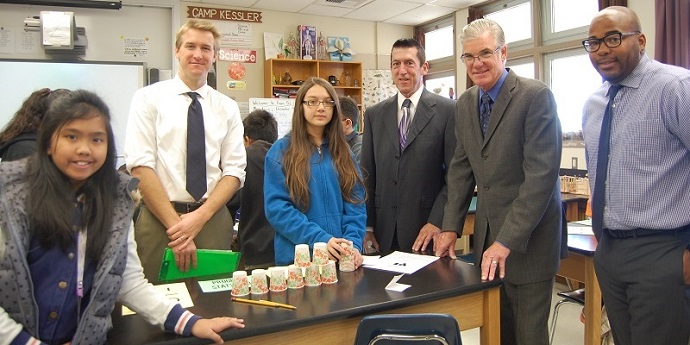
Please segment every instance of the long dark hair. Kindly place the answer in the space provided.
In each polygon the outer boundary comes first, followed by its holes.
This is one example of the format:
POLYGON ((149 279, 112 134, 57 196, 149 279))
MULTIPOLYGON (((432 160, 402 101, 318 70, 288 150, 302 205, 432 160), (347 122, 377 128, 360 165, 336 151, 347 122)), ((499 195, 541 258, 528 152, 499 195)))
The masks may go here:
POLYGON ((33 92, 30 96, 25 99, 21 107, 17 111, 13 117, 0 133, 0 146, 14 139, 24 133, 37 131, 51 102, 59 97, 69 93, 69 90, 65 89, 50 90, 49 88, 44 88, 33 92))
POLYGON ((338 176, 340 189, 344 199, 351 203, 362 203, 354 193, 356 184, 363 185, 363 181, 357 170, 351 155, 350 149, 345 139, 340 118, 342 113, 336 91, 329 82, 321 78, 311 77, 304 82, 297 93, 293 115, 290 144, 283 157, 283 164, 286 174, 286 182, 291 198, 301 211, 306 211, 309 207, 310 201, 308 184, 310 179, 310 160, 315 144, 307 131, 307 122, 304 116, 304 108, 303 101, 308 90, 317 85, 324 87, 327 91, 332 100, 336 101, 331 120, 325 127, 323 135, 328 142, 328 149, 331 154, 334 168, 338 176))
POLYGON ((71 228, 72 205, 76 196, 83 193, 85 197, 81 223, 87 230, 87 255, 94 260, 99 261, 110 234, 118 176, 115 168, 116 152, 112 128, 110 124, 111 116, 108 108, 104 101, 94 93, 83 90, 76 90, 52 103, 43 121, 38 134, 37 151, 29 160, 28 171, 29 192, 28 211, 32 233, 44 247, 52 247, 58 243, 64 251, 74 240, 76 232, 71 228), (54 164, 48 153, 53 143, 53 135, 69 122, 80 119, 89 119, 98 116, 103 117, 106 127, 108 148, 104 164, 101 168, 88 178, 78 191, 73 191, 70 181, 54 164))

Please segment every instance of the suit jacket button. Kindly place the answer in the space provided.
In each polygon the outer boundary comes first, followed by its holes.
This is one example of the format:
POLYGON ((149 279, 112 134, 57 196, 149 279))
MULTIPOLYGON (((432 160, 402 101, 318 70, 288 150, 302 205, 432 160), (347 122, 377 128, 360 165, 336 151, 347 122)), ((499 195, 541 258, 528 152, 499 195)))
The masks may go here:
POLYGON ((397 180, 394 180, 392 181, 394 185, 397 185, 397 180))
POLYGON ((491 188, 487 186, 486 186, 482 188, 486 191, 487 191, 491 188))

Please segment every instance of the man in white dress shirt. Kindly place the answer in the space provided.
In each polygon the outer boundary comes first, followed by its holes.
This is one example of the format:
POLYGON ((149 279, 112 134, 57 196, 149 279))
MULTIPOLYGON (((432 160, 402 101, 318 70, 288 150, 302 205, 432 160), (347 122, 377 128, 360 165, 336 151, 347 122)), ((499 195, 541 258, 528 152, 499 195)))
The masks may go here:
POLYGON ((184 272, 197 265, 196 249, 230 249, 232 237, 232 218, 225 205, 242 185, 245 177, 246 156, 243 144, 243 127, 237 102, 206 85, 208 73, 217 57, 219 33, 211 22, 192 19, 181 27, 176 37, 175 55, 179 63, 179 72, 175 78, 145 87, 137 91, 133 97, 129 117, 125 147, 127 169, 142 182, 139 186, 143 196, 142 211, 135 223, 135 236, 146 279, 157 282, 164 249, 168 247, 172 248, 178 268, 184 272), (188 109, 195 104, 194 97, 199 101, 203 115, 204 152, 206 177, 205 192, 197 198, 187 191, 187 124, 188 109))

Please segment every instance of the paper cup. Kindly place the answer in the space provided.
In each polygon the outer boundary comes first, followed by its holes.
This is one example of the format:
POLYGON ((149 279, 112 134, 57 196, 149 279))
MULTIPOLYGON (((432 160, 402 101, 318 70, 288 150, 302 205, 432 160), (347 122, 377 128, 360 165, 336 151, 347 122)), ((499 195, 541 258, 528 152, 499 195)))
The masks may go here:
POLYGON ((231 296, 243 296, 248 295, 250 291, 249 282, 246 271, 234 271, 232 281, 233 284, 231 292, 231 296))
POLYGON ((313 264, 305 268, 305 284, 308 286, 317 286, 321 285, 321 279, 319 270, 319 266, 315 264, 313 264))
POLYGON ((340 246, 344 249, 341 252, 341 257, 339 261, 339 270, 345 272, 351 272, 355 270, 354 255, 354 250, 353 246, 348 243, 341 243, 340 246))
POLYGON ((296 289, 303 288, 305 284, 304 279, 302 272, 302 268, 295 265, 289 265, 288 268, 287 286, 291 289, 296 289))
POLYGON ((320 269, 321 271, 321 282, 324 284, 332 284, 337 282, 338 281, 337 277, 335 261, 331 260, 330 259, 326 265, 322 265, 320 269))
POLYGON ((323 242, 315 242, 314 245, 313 263, 316 265, 324 265, 328 263, 329 258, 327 246, 327 243, 323 242))
POLYGON ((309 265, 311 261, 309 247, 307 244, 296 244, 295 247, 295 251, 294 264, 300 267, 305 267, 309 265))
POLYGON ((278 292, 279 291, 285 291, 287 288, 287 271, 286 267, 271 267, 269 269, 270 275, 270 279, 269 290, 278 292))
POLYGON ((266 272, 264 269, 256 269, 252 271, 251 280, 251 294, 263 294, 269 292, 268 282, 266 272))

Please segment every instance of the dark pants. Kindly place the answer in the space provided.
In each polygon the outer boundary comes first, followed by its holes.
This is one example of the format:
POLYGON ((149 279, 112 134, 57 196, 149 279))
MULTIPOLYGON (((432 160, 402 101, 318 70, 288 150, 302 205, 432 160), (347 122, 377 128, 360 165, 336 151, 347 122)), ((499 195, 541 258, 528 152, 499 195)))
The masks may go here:
POLYGON ((690 286, 684 285, 683 274, 683 254, 690 242, 690 228, 683 231, 665 230, 651 236, 647 231, 643 236, 620 238, 606 230, 602 233, 594 258, 595 269, 597 274, 614 339, 616 345, 658 344, 671 345, 688 345, 690 338, 690 286))
POLYGON ((544 281, 519 285, 504 281, 501 287, 501 345, 545 345, 549 344, 548 323, 554 279, 544 281))

